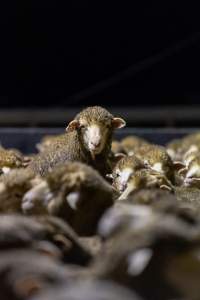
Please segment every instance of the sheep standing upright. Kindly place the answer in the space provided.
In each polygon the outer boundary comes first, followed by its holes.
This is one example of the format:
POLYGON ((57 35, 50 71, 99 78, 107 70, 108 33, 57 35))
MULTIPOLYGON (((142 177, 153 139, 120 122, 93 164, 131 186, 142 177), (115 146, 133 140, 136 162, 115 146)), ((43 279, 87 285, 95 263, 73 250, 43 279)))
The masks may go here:
POLYGON ((112 136, 115 129, 124 127, 126 124, 124 120, 120 118, 116 118, 104 108, 97 106, 89 107, 80 112, 68 125, 66 129, 66 134, 59 137, 50 145, 48 149, 36 156, 29 166, 34 172, 43 176, 49 171, 51 171, 56 165, 61 164, 66 161, 78 161, 86 163, 92 166, 100 172, 104 176, 112 170, 110 170, 109 155, 111 151, 112 136))

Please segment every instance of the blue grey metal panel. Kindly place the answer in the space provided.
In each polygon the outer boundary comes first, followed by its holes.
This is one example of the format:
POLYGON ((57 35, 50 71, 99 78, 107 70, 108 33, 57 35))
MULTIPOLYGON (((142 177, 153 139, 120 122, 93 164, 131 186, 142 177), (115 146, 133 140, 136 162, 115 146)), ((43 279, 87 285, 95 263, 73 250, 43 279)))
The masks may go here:
MULTIPOLYGON (((31 153, 36 152, 35 145, 44 135, 55 134, 63 133, 64 132, 63 128, 0 128, 0 140, 2 145, 6 147, 17 148, 26 153, 31 153)), ((163 145, 173 139, 182 137, 187 134, 200 130, 200 129, 196 128, 174 129, 165 129, 159 128, 161 129, 141 128, 127 128, 115 132, 115 138, 120 140, 121 139, 128 135, 137 135, 141 137, 145 138, 151 142, 163 145)))

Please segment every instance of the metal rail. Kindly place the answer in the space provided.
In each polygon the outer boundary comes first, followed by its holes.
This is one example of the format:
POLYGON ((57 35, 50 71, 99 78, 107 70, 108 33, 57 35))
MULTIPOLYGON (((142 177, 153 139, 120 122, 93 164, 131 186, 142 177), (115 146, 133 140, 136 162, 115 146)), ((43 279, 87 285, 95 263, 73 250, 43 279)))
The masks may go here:
MULTIPOLYGON (((9 148, 16 148, 20 149, 23 153, 32 153, 36 152, 35 146, 40 140, 44 135, 57 134, 64 132, 63 128, 0 128, 0 140, 3 146, 9 148)), ((121 139, 128 135, 137 135, 142 137, 154 143, 163 145, 173 139, 182 137, 187 134, 200 130, 200 128, 189 128, 175 129, 171 128, 167 129, 161 128, 153 129, 155 128, 127 128, 116 131, 115 138, 120 140, 121 139)))
MULTIPOLYGON (((141 127, 160 127, 164 126, 173 127, 181 126, 183 127, 200 126, 200 106, 195 106, 186 106, 174 107, 170 106, 164 107, 120 107, 106 107, 115 115, 122 116, 127 122, 128 126, 141 127)), ((25 126, 32 127, 64 127, 69 121, 73 119, 75 115, 79 112, 82 107, 72 107, 68 108, 64 108, 20 109, 0 109, 0 126, 12 126, 12 127, 16 126, 21 127, 25 126)))

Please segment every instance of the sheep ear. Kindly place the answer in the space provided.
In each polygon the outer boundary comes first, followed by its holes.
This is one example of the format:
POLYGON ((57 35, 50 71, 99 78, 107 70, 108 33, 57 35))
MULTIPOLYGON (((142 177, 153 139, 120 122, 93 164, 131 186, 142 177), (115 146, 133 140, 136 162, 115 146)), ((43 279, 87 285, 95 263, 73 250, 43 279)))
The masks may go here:
POLYGON ((178 175, 181 175, 185 176, 188 170, 186 167, 184 168, 183 168, 178 171, 178 175))
POLYGON ((116 159, 120 159, 119 160, 127 156, 126 154, 120 152, 118 153, 117 153, 114 155, 116 159))
POLYGON ((79 128, 79 124, 80 125, 78 120, 72 120, 68 125, 66 129, 67 132, 70 132, 75 130, 79 128))
POLYGON ((106 178, 113 180, 114 179, 112 174, 106 174, 106 178))
POLYGON ((171 192, 172 190, 172 188, 164 184, 160 186, 160 189, 166 190, 171 192))
POLYGON ((176 161, 174 162, 173 163, 174 168, 177 172, 178 171, 185 168, 185 166, 182 162, 176 161))
POLYGON ((112 123, 114 129, 117 129, 122 128, 126 126, 126 124, 125 120, 124 120, 121 118, 113 118, 112 123))
POLYGON ((25 278, 20 279, 16 281, 15 286, 17 291, 21 296, 22 294, 22 298, 28 298, 34 294, 39 291, 43 288, 42 284, 38 278, 34 278, 34 275, 33 277, 25 278))
POLYGON ((117 164, 120 160, 126 156, 125 154, 121 153, 117 153, 114 155, 113 162, 115 164, 117 164))
POLYGON ((54 244, 44 240, 44 241, 37 242, 33 243, 33 246, 34 250, 38 250, 36 251, 52 258, 59 258, 59 260, 62 256, 61 250, 55 245, 54 244))

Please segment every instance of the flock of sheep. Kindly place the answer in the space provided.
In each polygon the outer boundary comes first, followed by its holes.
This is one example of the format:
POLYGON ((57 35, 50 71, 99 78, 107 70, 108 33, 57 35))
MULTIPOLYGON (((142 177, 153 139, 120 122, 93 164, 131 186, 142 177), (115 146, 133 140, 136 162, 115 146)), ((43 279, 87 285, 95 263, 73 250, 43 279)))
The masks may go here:
POLYGON ((113 140, 114 131, 125 126, 126 122, 121 118, 115 117, 104 108, 97 106, 84 109, 68 124, 65 133, 57 136, 46 136, 36 145, 38 153, 25 156, 19 150, 0 147, 0 300, 145 300, 200 300, 200 133, 195 133, 178 140, 174 140, 165 146, 156 145, 136 136, 128 136, 120 141, 113 140))

